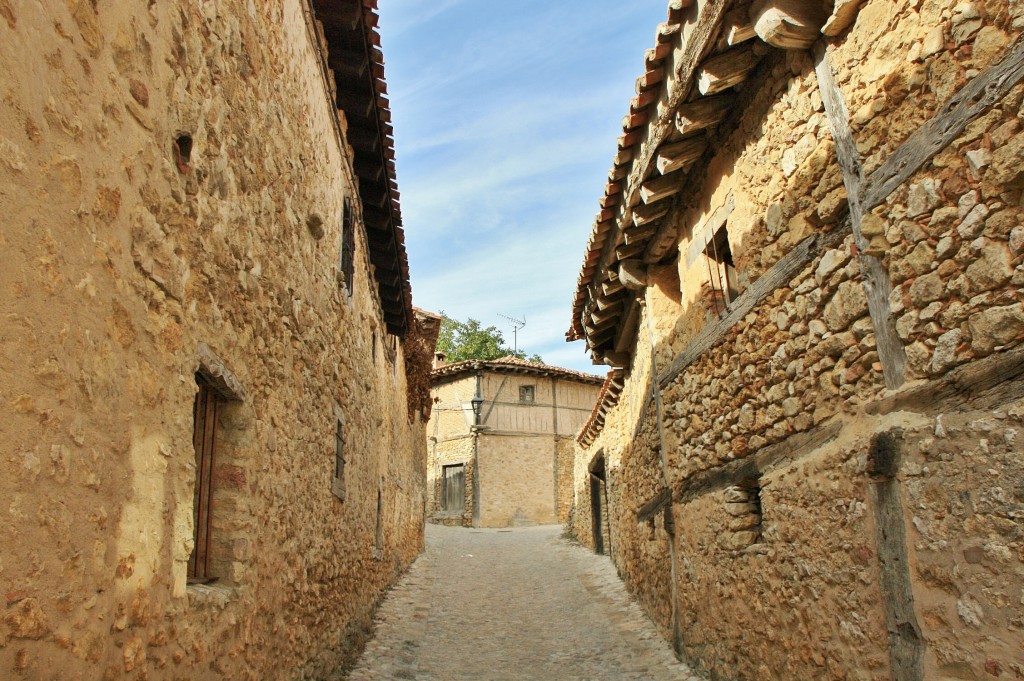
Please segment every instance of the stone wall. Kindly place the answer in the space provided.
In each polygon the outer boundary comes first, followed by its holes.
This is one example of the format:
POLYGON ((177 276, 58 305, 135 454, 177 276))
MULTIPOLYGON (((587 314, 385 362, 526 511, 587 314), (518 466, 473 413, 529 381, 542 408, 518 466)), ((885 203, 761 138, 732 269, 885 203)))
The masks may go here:
MULTIPOLYGON (((582 543, 593 547, 589 470, 596 457, 605 457, 609 488, 613 560, 629 587, 677 650, 715 678, 1010 678, 1020 672, 1020 496, 1007 481, 1018 477, 1021 344, 1024 333, 1020 157, 1022 85, 1015 87, 863 217, 866 248, 856 248, 850 229, 846 190, 811 51, 794 50, 769 54, 740 94, 741 109, 728 131, 712 135, 713 149, 665 219, 677 235, 677 251, 649 270, 641 317, 624 388, 591 445, 577 445, 569 529, 582 543), (906 360, 907 383, 888 391, 864 281, 862 253, 879 258, 893 285, 888 304, 906 360), (723 325, 721 305, 710 292, 702 238, 724 209, 740 302, 754 300, 748 312, 723 325), (669 259, 678 267, 678 302, 673 295, 669 259), (805 259, 781 275, 786 259, 802 253, 805 259)), ((959 89, 999 60, 1024 22, 1019 2, 902 2, 866 1, 853 28, 829 43, 827 58, 846 104, 866 180, 959 89)))
POLYGON ((343 200, 355 195, 350 150, 340 142, 302 2, 101 4, 82 1, 34 6, 21 2, 0 2, 0 59, 5 71, 0 99, 0 245, 5 257, 0 279, 1 430, 7 449, 0 485, 6 508, 0 528, 6 548, 0 569, 7 596, 0 625, 0 666, 16 678, 322 678, 350 661, 369 625, 372 606, 422 547, 424 456, 422 423, 408 420, 403 353, 373 352, 386 338, 362 230, 358 227, 353 291, 340 287, 337 274, 343 200), (199 343, 205 343, 239 379, 245 399, 226 405, 219 428, 213 514, 215 584, 186 586, 186 565, 192 546, 194 470, 193 418, 199 343), (344 501, 332 494, 336 412, 345 421, 344 501))

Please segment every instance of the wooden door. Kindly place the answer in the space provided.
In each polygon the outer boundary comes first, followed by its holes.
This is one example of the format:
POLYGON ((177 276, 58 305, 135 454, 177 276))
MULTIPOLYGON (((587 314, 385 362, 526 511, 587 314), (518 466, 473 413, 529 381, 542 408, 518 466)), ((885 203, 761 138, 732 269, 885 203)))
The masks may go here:
POLYGON ((442 510, 449 512, 460 512, 464 510, 465 504, 465 467, 463 464, 442 466, 442 510))

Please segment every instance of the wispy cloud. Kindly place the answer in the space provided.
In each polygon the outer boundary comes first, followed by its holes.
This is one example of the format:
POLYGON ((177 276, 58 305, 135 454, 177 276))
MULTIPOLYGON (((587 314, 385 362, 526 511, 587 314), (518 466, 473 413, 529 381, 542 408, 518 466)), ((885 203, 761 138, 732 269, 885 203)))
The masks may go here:
POLYGON ((508 329, 498 313, 527 317, 527 326, 519 335, 521 348, 542 354, 546 361, 587 371, 596 370, 578 345, 566 345, 563 332, 569 327, 571 298, 587 237, 635 77, 641 70, 643 50, 652 45, 655 26, 664 16, 666 0, 562 0, 520 0, 515 3, 393 0, 382 4, 382 32, 396 133, 399 178, 416 305, 508 329))

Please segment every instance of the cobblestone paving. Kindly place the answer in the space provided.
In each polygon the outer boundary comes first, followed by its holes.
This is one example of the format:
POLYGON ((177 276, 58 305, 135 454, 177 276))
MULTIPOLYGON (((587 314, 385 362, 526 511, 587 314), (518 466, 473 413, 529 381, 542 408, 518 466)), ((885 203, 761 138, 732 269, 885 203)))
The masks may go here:
POLYGON ((668 644, 625 591, 610 561, 561 538, 561 527, 520 528, 509 530, 480 530, 427 525, 426 550, 384 602, 377 617, 375 635, 349 678, 353 681, 412 679, 420 681, 494 681, 517 680, 559 681, 644 680, 701 681, 686 666, 676 661, 668 644))

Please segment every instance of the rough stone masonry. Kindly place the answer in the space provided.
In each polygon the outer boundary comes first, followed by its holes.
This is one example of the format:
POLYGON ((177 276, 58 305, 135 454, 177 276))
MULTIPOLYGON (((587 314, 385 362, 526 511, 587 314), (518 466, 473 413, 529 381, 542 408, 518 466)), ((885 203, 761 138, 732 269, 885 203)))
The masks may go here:
POLYGON ((305 0, 123 3, 83 0, 40 3, 0 0, 0 375, 0 499, 0 585, 0 675, 5 679, 280 679, 328 677, 350 661, 370 623, 373 606, 422 547, 425 465, 423 423, 429 411, 427 376, 433 346, 412 311, 384 122, 370 135, 365 117, 386 118, 372 2, 309 3, 305 0))
POLYGON ((572 532, 590 546, 608 545, 622 576, 679 655, 715 678, 946 679, 1024 678, 1024 501, 1022 451, 1024 350, 1024 229, 1021 101, 1024 97, 1024 4, 1003 0, 736 1, 672 1, 637 85, 581 269, 569 338, 585 338, 596 360, 612 366, 601 401, 578 438, 572 532), (603 486, 591 484, 595 467, 606 472, 603 486))

